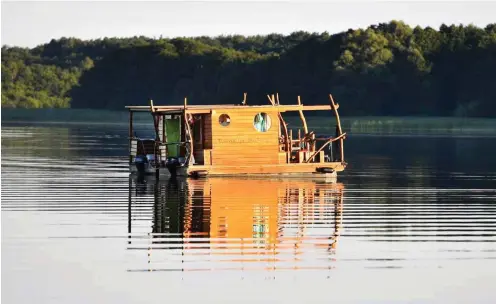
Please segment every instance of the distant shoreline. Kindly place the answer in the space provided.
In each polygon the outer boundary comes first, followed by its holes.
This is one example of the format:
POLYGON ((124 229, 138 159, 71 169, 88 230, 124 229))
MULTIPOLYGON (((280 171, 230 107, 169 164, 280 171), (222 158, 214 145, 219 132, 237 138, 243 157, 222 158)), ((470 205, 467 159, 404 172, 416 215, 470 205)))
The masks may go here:
MULTIPOLYGON (((341 122, 345 131, 351 135, 416 135, 481 136, 487 136, 494 137, 496 128, 496 118, 464 117, 453 117, 377 116, 354 116, 350 117, 342 117, 341 122)), ((128 120, 128 112, 124 110, 71 109, 2 109, 2 126, 9 125, 42 125, 79 124, 117 126, 127 128, 128 120)), ((307 116, 307 122, 316 132, 327 134, 332 130, 335 123, 334 118, 330 116, 307 116)), ((134 124, 138 124, 146 128, 151 128, 150 113, 144 112, 134 116, 134 124)), ((298 117, 287 117, 286 120, 294 130, 301 127, 301 122, 298 117)))
MULTIPOLYGON (((100 117, 110 119, 123 118, 126 122, 128 118, 128 111, 124 109, 120 110, 112 109, 82 109, 60 108, 31 109, 19 108, 15 109, 11 108, 1 108, 1 115, 2 121, 7 121, 11 122, 20 119, 28 121, 35 119, 38 121, 53 121, 68 122, 74 119, 78 119, 82 122, 94 119, 100 117)), ((348 116, 340 118, 346 120, 368 120, 372 121, 383 120, 419 120, 428 121, 432 120, 447 119, 461 121, 471 120, 484 121, 491 121, 496 120, 496 118, 469 116, 464 117, 448 116, 440 116, 418 115, 404 116, 386 115, 382 116, 370 115, 364 115, 360 116, 348 116)), ((149 112, 134 114, 149 117, 149 112)), ((309 113, 305 116, 310 116, 315 115, 315 117, 326 116, 324 115, 316 115, 313 113, 309 113)))

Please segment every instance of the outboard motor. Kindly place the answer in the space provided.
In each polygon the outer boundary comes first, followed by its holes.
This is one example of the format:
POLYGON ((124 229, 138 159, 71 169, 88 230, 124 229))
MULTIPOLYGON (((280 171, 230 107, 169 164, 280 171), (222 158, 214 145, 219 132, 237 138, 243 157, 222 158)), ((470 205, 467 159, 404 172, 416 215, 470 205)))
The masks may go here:
POLYGON ((181 166, 180 165, 180 163, 178 159, 173 157, 167 159, 166 166, 170 173, 172 177, 175 177, 177 174, 177 167, 181 166))

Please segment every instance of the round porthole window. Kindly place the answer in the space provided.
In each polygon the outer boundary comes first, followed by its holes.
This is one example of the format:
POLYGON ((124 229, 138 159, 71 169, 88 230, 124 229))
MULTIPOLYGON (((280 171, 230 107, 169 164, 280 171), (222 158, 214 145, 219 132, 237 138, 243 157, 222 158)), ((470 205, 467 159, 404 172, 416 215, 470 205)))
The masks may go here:
POLYGON ((270 116, 266 113, 264 113, 263 112, 255 115, 253 124, 254 124, 255 129, 260 132, 265 132, 269 130, 271 126, 271 120, 270 116))
POLYGON ((228 126, 230 123, 230 119, 229 115, 225 114, 221 114, 219 117, 219 123, 223 126, 228 126))

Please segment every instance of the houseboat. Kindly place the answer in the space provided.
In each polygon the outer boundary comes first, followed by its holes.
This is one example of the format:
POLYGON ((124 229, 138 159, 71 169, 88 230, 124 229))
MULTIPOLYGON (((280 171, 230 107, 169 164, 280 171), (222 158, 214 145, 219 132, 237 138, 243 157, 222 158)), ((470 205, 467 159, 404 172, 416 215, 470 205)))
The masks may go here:
POLYGON ((245 92, 243 101, 236 105, 188 105, 186 97, 183 105, 173 105, 157 106, 150 100, 150 106, 125 106, 129 111, 129 163, 131 173, 136 173, 175 176, 260 175, 302 175, 314 174, 335 175, 346 168, 343 142, 347 135, 342 131, 338 110, 339 106, 329 94, 329 105, 303 105, 299 96, 295 105, 283 105, 279 103, 278 95, 267 95, 270 105, 247 105, 245 92), (307 122, 304 115, 305 111, 329 111, 334 114, 336 122, 334 136, 320 137, 308 129, 307 122), (150 112, 153 124, 154 134, 149 140, 136 136, 133 126, 133 114, 137 112, 150 112), (289 112, 298 112, 303 128, 294 133, 289 127, 282 115, 289 112))

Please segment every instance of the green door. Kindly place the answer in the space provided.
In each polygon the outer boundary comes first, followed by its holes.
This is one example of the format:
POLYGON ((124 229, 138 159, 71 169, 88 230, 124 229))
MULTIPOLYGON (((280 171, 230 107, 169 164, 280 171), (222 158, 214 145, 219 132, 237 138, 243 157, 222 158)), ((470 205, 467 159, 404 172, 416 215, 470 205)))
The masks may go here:
MULTIPOLYGON (((165 119, 165 130, 166 138, 168 143, 178 143, 182 140, 181 139, 180 133, 181 129, 180 123, 181 121, 179 117, 174 117, 176 118, 169 119, 165 119)), ((168 157, 179 157, 179 145, 168 145, 168 157)))

